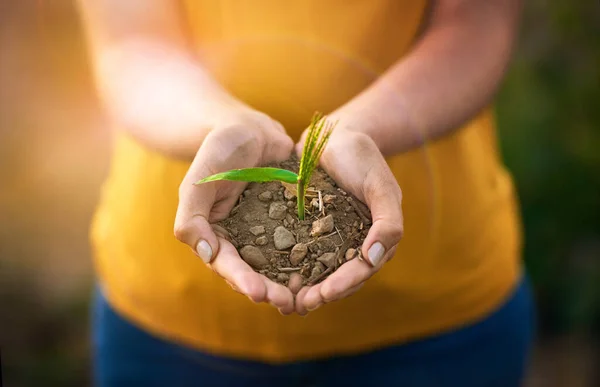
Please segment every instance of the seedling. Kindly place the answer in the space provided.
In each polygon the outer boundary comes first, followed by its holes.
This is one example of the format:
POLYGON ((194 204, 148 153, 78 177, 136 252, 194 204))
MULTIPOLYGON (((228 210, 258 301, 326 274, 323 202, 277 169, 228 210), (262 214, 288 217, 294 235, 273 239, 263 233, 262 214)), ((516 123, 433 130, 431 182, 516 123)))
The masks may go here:
POLYGON ((273 181, 280 181, 285 183, 297 185, 297 211, 299 220, 304 220, 305 214, 305 197, 310 179, 325 148, 325 146, 336 124, 327 121, 325 116, 320 113, 315 113, 310 123, 300 162, 299 170, 298 174, 285 169, 265 167, 237 169, 215 174, 202 179, 195 183, 197 185, 213 181, 228 180, 233 181, 256 182, 261 183, 273 181))

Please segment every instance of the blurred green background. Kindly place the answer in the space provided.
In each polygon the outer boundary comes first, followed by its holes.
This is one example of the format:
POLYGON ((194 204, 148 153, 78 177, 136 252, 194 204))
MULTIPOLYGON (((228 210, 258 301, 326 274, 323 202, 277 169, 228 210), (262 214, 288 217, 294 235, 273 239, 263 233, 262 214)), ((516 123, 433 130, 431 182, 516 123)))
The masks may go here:
MULTIPOLYGON (((88 226, 108 164, 109 136, 95 98, 79 22, 71 1, 0 0, 0 241, 0 346, 5 386, 84 386, 89 384, 88 300, 92 275, 88 237, 88 226)), ((527 386, 600 386, 600 349, 600 65, 600 4, 597 0, 551 1, 525 1, 525 13, 515 58, 498 98, 497 110, 503 154, 515 178, 523 212, 526 237, 525 260, 535 288, 539 312, 540 335, 527 386)))

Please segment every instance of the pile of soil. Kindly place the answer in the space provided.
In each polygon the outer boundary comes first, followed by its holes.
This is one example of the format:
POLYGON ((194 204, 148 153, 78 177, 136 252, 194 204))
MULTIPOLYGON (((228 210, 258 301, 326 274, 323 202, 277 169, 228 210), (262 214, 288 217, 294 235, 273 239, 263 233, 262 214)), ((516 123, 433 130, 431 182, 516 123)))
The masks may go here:
MULTIPOLYGON (((303 285, 313 285, 321 281, 340 267, 345 262, 356 258, 362 259, 360 249, 371 225, 371 215, 367 206, 337 186, 324 170, 317 168, 311 178, 305 202, 306 213, 304 221, 299 221, 297 215, 296 186, 279 182, 259 183, 250 183, 231 212, 228 218, 218 223, 222 227, 229 233, 229 239, 239 252, 241 257, 256 271, 276 282, 287 286, 291 273, 301 274, 303 285)), ((298 172, 299 162, 297 158, 293 158, 272 166, 298 172)))

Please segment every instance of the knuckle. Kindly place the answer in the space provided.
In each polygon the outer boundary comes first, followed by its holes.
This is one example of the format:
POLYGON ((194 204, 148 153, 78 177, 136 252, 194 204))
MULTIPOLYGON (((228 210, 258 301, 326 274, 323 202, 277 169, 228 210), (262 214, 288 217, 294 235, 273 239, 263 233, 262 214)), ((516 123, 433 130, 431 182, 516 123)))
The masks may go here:
POLYGON ((404 235, 404 227, 402 222, 398 221, 393 221, 389 223, 388 227, 388 231, 390 236, 396 243, 400 241, 404 235))
POLYGON ((262 137, 246 126, 239 124, 232 124, 232 125, 221 127, 211 133, 206 139, 203 147, 208 150, 211 156, 211 164, 222 165, 230 168, 251 163, 257 163, 264 144, 262 137))
POLYGON ((370 136, 364 133, 358 132, 347 132, 344 137, 345 144, 344 145, 358 155, 358 156, 373 152, 378 150, 375 144, 370 136))
POLYGON ((189 223, 189 222, 184 223, 179 221, 176 221, 173 232, 176 239, 182 242, 186 243, 190 243, 189 241, 190 237, 192 234, 192 227, 189 223))
POLYGON ((322 300, 327 303, 332 302, 337 300, 339 296, 344 290, 340 284, 335 282, 327 284, 330 286, 323 286, 320 291, 322 300))
POLYGON ((324 152, 325 159, 329 161, 335 161, 340 154, 348 155, 356 159, 372 160, 373 152, 378 151, 378 150, 371 138, 367 135, 363 133, 346 130, 342 130, 338 131, 334 130, 330 140, 324 152))

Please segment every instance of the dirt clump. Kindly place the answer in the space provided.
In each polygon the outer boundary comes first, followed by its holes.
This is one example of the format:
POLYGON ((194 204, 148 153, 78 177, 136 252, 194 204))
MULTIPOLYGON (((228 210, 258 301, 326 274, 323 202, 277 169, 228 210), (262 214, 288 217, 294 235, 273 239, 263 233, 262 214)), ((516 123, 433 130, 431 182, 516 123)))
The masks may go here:
MULTIPOLYGON (((297 215, 297 200, 295 186, 278 182, 260 183, 250 183, 231 212, 228 218, 218 223, 222 227, 229 233, 229 239, 239 251, 241 256, 253 269, 274 281, 287 286, 291 274, 296 273, 301 274, 303 286, 319 283, 346 262, 355 258, 361 258, 360 248, 367 234, 371 224, 371 214, 367 207, 354 197, 340 188, 322 168, 317 168, 313 173, 306 197, 306 213, 305 220, 299 221, 297 215)), ((269 166, 282 168, 298 172, 299 161, 294 157, 281 163, 269 166)))

